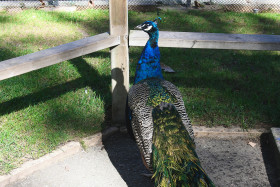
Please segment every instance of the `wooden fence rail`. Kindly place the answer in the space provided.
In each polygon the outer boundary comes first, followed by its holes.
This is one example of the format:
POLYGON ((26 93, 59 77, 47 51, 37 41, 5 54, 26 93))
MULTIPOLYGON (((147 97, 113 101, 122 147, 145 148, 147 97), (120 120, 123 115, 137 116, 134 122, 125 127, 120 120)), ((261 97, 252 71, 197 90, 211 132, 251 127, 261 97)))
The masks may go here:
POLYGON ((112 36, 107 33, 100 34, 90 37, 72 42, 44 50, 40 51, 30 54, 7 60, 0 62, 0 80, 3 80, 12 77, 48 66, 67 60, 71 59, 103 49, 118 45, 120 44, 120 36, 112 36))
MULTIPOLYGON (((128 51, 126 27, 121 27, 119 24, 127 26, 127 15, 118 14, 118 16, 123 17, 123 24, 112 18, 119 13, 113 8, 110 13, 111 15, 111 35, 104 33, 55 47, 19 57, 0 62, 0 80, 2 80, 22 74, 58 63, 70 59, 74 58, 100 50, 107 48, 111 48, 111 68, 120 70, 121 74, 117 71, 112 71, 112 91, 113 118, 113 123, 118 124, 124 123, 124 110, 126 97, 126 93, 128 89, 129 81, 128 51), (117 82, 121 83, 121 89, 115 89, 117 82)), ((193 48, 224 49, 249 50, 271 50, 280 51, 280 35, 259 35, 237 34, 209 33, 175 32, 160 31, 159 44, 160 47, 193 48)), ((142 31, 131 30, 129 37, 129 46, 144 46, 148 38, 148 35, 142 31)), ((111 0, 111 3, 117 3, 117 0, 111 0)), ((126 5, 126 1, 124 0, 121 2, 126 5)))
MULTIPOLYGON (((225 49, 248 50, 269 50, 280 51, 280 35, 270 35, 236 34, 212 33, 206 33, 184 32, 179 32, 159 31, 159 47, 164 47, 187 48, 193 48, 216 49, 225 49)), ((147 40, 148 40, 148 36, 145 32, 136 30, 131 30, 129 38, 129 46, 144 46, 147 40)))
MULTIPOLYGON (((120 36, 115 36, 104 33, 90 37, 44 50, 0 62, 0 80, 2 80, 22 74, 58 63, 70 59, 74 58, 97 51, 103 49, 119 45, 121 43, 120 36)), ((280 51, 280 35, 260 35, 238 34, 208 33, 177 32, 176 32, 160 31, 159 46, 162 47, 191 48, 225 49, 250 50, 271 50, 280 51)), ((144 46, 148 38, 148 35, 142 31, 131 30, 129 37, 129 46, 144 46)), ((121 62, 122 65, 125 62, 121 62)))

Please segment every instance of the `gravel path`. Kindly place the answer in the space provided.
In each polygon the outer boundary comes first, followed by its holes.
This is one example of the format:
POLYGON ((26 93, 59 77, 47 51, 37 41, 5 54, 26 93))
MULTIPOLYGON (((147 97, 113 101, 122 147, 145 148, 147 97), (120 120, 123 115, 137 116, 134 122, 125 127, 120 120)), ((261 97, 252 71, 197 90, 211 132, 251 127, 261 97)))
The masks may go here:
MULTIPOLYGON (((29 187, 46 186, 50 187, 54 186, 69 187, 73 186, 98 187, 112 186, 117 187, 122 187, 126 186, 135 187, 148 187, 153 186, 153 181, 149 178, 142 175, 150 173, 143 165, 137 148, 134 142, 129 138, 127 134, 117 134, 107 139, 104 143, 104 147, 94 147, 90 148, 85 152, 81 152, 65 160, 51 166, 41 171, 36 172, 26 179, 8 186, 11 187, 29 187)), ((277 178, 274 166, 273 155, 269 147, 267 134, 258 139, 240 138, 217 139, 219 138, 196 138, 197 151, 203 166, 210 177, 217 186, 221 186, 256 187, 277 186, 277 178), (255 142, 257 146, 251 147, 247 142, 255 142)))

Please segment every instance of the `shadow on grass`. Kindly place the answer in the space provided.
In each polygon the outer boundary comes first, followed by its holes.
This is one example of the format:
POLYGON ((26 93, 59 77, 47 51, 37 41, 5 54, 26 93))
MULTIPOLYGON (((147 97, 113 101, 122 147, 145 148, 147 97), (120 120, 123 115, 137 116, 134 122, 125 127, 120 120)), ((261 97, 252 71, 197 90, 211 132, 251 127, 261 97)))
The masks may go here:
MULTIPOLYGON (((242 121, 239 111, 241 109, 245 119, 248 124, 257 122, 260 123, 267 123, 279 125, 280 115, 280 85, 279 66, 278 62, 280 61, 279 55, 268 52, 254 52, 214 50, 199 50, 187 49, 177 53, 171 49, 169 53, 166 49, 162 50, 165 52, 162 62, 174 68, 177 73, 171 75, 165 74, 166 79, 172 82, 183 89, 189 89, 193 88, 202 91, 197 93, 197 98, 202 97, 201 100, 206 105, 199 107, 205 109, 213 118, 217 112, 221 115, 226 115, 222 110, 229 112, 229 115, 233 115, 241 121, 242 121), (181 59, 187 59, 184 61, 178 61, 181 59), (217 106, 223 106, 219 109, 217 106)), ((189 92, 184 92, 184 97, 195 97, 189 92)), ((213 122, 222 125, 218 116, 213 122)), ((197 102, 190 99, 190 98, 185 98, 190 102, 197 102)), ((189 105, 188 110, 197 110, 190 107, 189 105)))
MULTIPOLYGON (((244 128, 260 127, 279 126, 280 115, 280 64, 279 66, 280 57, 277 52, 257 51, 219 50, 161 48, 161 62, 169 66, 177 72, 173 74, 164 73, 164 77, 180 88, 183 95, 188 113, 200 119, 201 124, 213 126, 218 125, 223 125, 227 126, 232 124, 239 125, 244 128)), ((142 49, 141 47, 130 49, 131 73, 131 78, 133 76, 138 58, 142 49)))
POLYGON ((18 55, 17 53, 10 50, 9 49, 2 46, 0 46, 0 62, 6 60, 13 58, 18 56, 18 55))
MULTIPOLYGON (((99 34, 103 32, 108 32, 109 30, 109 14, 104 12, 100 11, 102 15, 101 14, 98 18, 98 15, 92 14, 92 20, 88 20, 83 18, 83 16, 73 16, 72 14, 60 12, 48 12, 49 15, 56 18, 61 21, 63 22, 72 23, 77 23, 83 27, 84 31, 91 34, 99 34)), ((90 16, 91 13, 98 12, 98 10, 92 11, 94 10, 88 11, 86 10, 90 16)))
POLYGON ((8 23, 12 21, 15 21, 16 18, 14 17, 12 17, 8 15, 5 13, 1 13, 1 10, 0 12, 0 21, 1 25, 3 23, 8 23))
MULTIPOLYGON (((105 76, 100 75, 97 71, 87 64, 85 60, 81 58, 71 59, 70 61, 76 68, 79 73, 83 78, 84 83, 88 86, 99 95, 102 99, 105 105, 105 120, 103 124, 102 123, 102 128, 106 128, 106 127, 111 125, 112 114, 111 109, 112 98, 111 97, 111 76, 105 76)), ((109 55, 108 53, 98 52, 90 55, 91 57, 96 56, 105 56, 109 55)))
MULTIPOLYGON (((87 87, 90 87, 97 97, 101 98, 104 103, 105 111, 105 121, 101 124, 102 128, 110 125, 111 121, 111 93, 110 89, 111 77, 110 75, 102 75, 94 68, 87 63, 82 56, 71 60, 69 60, 81 76, 82 77, 61 84, 41 89, 36 92, 22 96, 16 97, 7 101, 0 103, 0 115, 3 115, 18 111, 22 109, 42 103, 52 99, 58 98, 66 93, 87 87)), ((63 118, 67 126, 59 125, 58 129, 65 128, 72 128, 75 130, 85 131, 89 129, 87 128, 84 129, 83 125, 90 125, 88 124, 82 124, 79 119, 75 119, 75 115, 72 114, 73 110, 61 111, 55 108, 53 108, 55 114, 53 116, 49 115, 46 121, 50 125, 58 120, 63 124, 63 118), (57 116, 62 114, 62 117, 57 116)), ((98 52, 94 54, 87 55, 87 57, 95 57, 101 55, 109 55, 108 53, 98 52)), ((13 84, 13 81, 9 81, 10 84, 13 84)), ((49 107, 55 107, 54 105, 49 107)))
MULTIPOLYGON (((208 88, 219 91, 220 95, 214 99, 210 105, 213 106, 225 98, 227 100, 220 103, 226 108, 233 103, 237 109, 245 106, 247 111, 252 111, 258 115, 259 121, 264 115, 265 121, 279 123, 280 117, 280 105, 279 70, 276 71, 273 62, 279 61, 279 56, 270 54, 258 55, 245 55, 240 52, 236 53, 238 58, 233 56, 223 51, 205 52, 201 50, 189 58, 190 53, 179 54, 173 50, 162 53, 162 61, 176 70, 184 69, 185 72, 166 76, 167 80, 184 89, 193 88, 197 89, 202 88, 208 88), (240 77, 238 79, 219 74, 226 69, 225 73, 234 72, 240 77), (210 59, 216 63, 215 67, 203 64, 204 59, 210 59), (250 63, 258 60, 258 63, 250 63)), ((88 65, 83 58, 77 58, 70 61, 82 77, 62 84, 41 89, 33 93, 11 99, 0 104, 0 115, 8 114, 58 97, 72 91, 89 86, 105 104, 106 111, 104 124, 110 124, 111 116, 110 108, 111 102, 111 95, 110 90, 111 80, 110 76, 102 75, 94 68, 88 65)), ((175 13, 159 27, 165 30, 203 32, 219 32, 230 33, 241 25, 233 24, 235 20, 223 20, 220 13, 199 13, 194 11, 189 13, 185 16, 175 13), (192 22, 188 21, 188 17, 193 15, 201 18, 197 21, 192 22), (204 27, 204 23, 209 26, 204 27)), ((52 130, 57 131, 68 129, 72 129, 75 131, 87 131, 89 127, 82 127, 82 122, 73 115, 72 110, 66 111, 62 111, 54 109, 54 115, 48 118, 49 123, 54 122, 58 119, 66 125, 61 126, 56 123, 52 130), (63 115, 63 119, 58 118, 57 115, 63 115), (75 122, 70 125, 67 122, 69 121, 75 122)), ((82 25, 90 33, 96 33, 108 31, 108 27, 109 20, 105 17, 96 19, 94 22, 90 21, 85 21, 78 17, 74 18, 69 14, 52 13, 53 16, 68 23, 76 22, 82 25)), ((269 29, 269 25, 276 25, 280 24, 274 20, 258 15, 247 14, 248 18, 252 17, 258 21, 270 24, 267 26, 259 26, 255 28, 257 33, 264 33, 274 31, 274 33, 280 33, 275 28, 269 29)), ((107 149, 118 171, 122 169, 119 161, 124 162, 130 160, 129 155, 114 157, 116 151, 107 149)), ((136 16, 129 19, 131 29, 143 21, 141 17, 136 16)), ((1 48, 1 58, 6 59, 16 56, 12 52, 1 48)), ((203 105, 205 111, 209 110, 207 116, 212 119, 215 115, 216 111, 203 105)), ((134 65, 140 56, 140 52, 136 53, 132 52, 131 55, 134 65)), ((130 172, 122 174, 123 171, 119 171, 125 180, 129 181, 130 172)), ((147 13, 152 20, 156 17, 156 13, 147 13)), ((104 53, 98 52, 88 56, 97 56, 104 53)), ((128 182, 130 186, 135 186, 133 182, 128 182)), ((135 67, 132 67, 132 76, 135 71, 135 67)), ((198 110, 193 108, 189 105, 190 110, 198 110)), ((7 18, 3 18, 3 22, 7 22, 7 18)), ((184 97, 190 97, 186 92, 184 97)), ((136 172, 135 177, 140 174, 136 172)), ((115 144, 113 146, 117 147, 119 145, 115 144)), ((124 154, 128 154, 125 149, 124 154)))
MULTIPOLYGON (((182 49, 164 49, 162 53, 162 62, 170 66, 175 69, 183 70, 183 73, 179 72, 172 75, 164 75, 167 79, 183 89, 194 88, 208 88, 219 91, 220 95, 217 102, 224 105, 222 109, 230 105, 235 104, 228 115, 232 115, 231 111, 236 112, 233 115, 241 121, 240 108, 245 108, 242 114, 249 123, 255 120, 260 122, 273 123, 277 124, 280 119, 279 112, 280 114, 279 101, 280 103, 279 71, 275 65, 279 59, 279 55, 262 52, 257 52, 246 54, 240 51, 206 50, 182 49), (205 59, 210 59, 214 62, 205 62, 205 59), (233 76, 228 76, 225 74, 236 74, 233 76), (250 111, 249 115, 246 111, 250 111)), ((106 119, 110 120, 111 112, 110 107, 111 103, 110 82, 110 76, 100 75, 97 70, 88 65, 83 58, 77 58, 70 61, 82 77, 59 85, 48 88, 44 88, 40 91, 24 96, 20 96, 0 104, 0 116, 9 113, 58 97, 63 94, 88 86, 100 96, 105 103, 106 111, 106 119)), ((212 123, 215 123, 221 119, 215 117, 215 112, 207 102, 205 106, 201 106, 208 113, 201 115, 205 118, 211 118, 212 123)), ((130 53, 132 64, 131 69, 132 79, 135 69, 135 65, 140 53, 134 52, 130 53)), ((91 57, 109 55, 102 52, 98 52, 90 55, 91 57)), ((185 97, 189 97, 188 93, 184 93, 185 97)), ((226 111, 220 114, 225 115, 226 111)), ((193 109, 195 114, 197 109, 193 109)), ((210 103, 212 106, 216 103, 210 103)))
MULTIPOLYGON (((280 22, 277 18, 270 17, 270 14, 257 14, 249 13, 223 12, 207 11, 193 10, 189 10, 184 13, 180 12, 172 11, 161 11, 159 15, 163 20, 158 25, 160 30, 167 31, 194 32, 222 33, 247 34, 280 34, 279 28, 280 22)), ((129 11, 129 28, 132 29, 136 26, 143 22, 147 20, 154 20, 157 16, 155 12, 143 13, 136 13, 129 11)))

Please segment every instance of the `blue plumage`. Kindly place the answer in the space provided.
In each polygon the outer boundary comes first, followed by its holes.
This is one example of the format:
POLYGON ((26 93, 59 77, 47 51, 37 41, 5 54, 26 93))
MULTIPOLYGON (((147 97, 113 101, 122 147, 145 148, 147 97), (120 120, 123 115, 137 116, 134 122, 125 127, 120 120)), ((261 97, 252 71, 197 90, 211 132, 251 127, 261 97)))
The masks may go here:
POLYGON ((160 53, 158 45, 158 40, 159 34, 158 30, 157 25, 155 22, 149 21, 147 21, 142 24, 138 26, 137 27, 137 28, 142 29, 147 32, 148 32, 149 36, 149 40, 144 48, 140 58, 137 64, 136 70, 136 74, 134 82, 134 84, 136 84, 142 80, 144 80, 150 78, 154 78, 163 79, 163 77, 160 65, 160 53))
POLYGON ((182 97, 178 89, 174 85, 163 78, 160 63, 160 54, 158 44, 159 33, 156 21, 147 21, 136 27, 141 29, 149 34, 149 39, 144 48, 140 58, 137 64, 136 73, 134 84, 129 90, 126 110, 127 124, 127 128, 130 135, 135 138, 144 162, 147 168, 154 172, 155 186, 169 187, 184 186, 206 186, 213 187, 214 185, 201 166, 199 160, 195 151, 194 136, 191 124, 186 112, 182 97))

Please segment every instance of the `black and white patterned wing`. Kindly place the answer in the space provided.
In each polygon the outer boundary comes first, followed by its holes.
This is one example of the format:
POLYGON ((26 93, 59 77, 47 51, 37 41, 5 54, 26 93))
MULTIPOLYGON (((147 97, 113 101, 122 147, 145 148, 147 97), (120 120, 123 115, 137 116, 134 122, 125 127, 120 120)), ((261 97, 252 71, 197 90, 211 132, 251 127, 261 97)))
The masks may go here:
POLYGON ((144 81, 145 82, 139 83, 131 87, 128 94, 128 105, 131 111, 132 115, 131 124, 135 139, 140 151, 144 158, 148 166, 151 168, 151 161, 152 147, 153 129, 152 110, 152 106, 147 106, 147 102, 149 95, 149 88, 148 84, 144 81))

